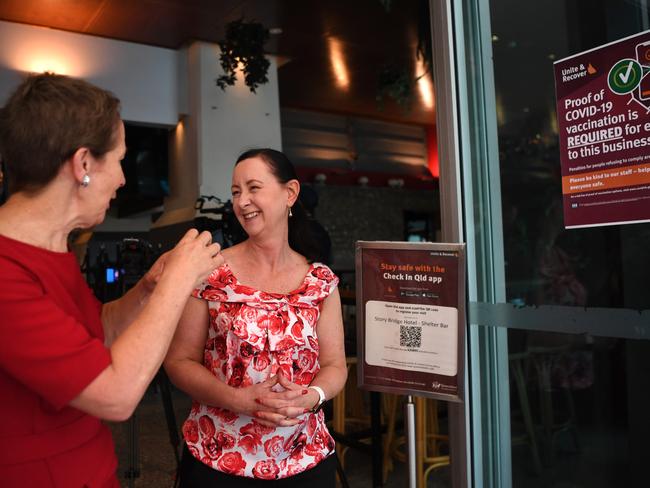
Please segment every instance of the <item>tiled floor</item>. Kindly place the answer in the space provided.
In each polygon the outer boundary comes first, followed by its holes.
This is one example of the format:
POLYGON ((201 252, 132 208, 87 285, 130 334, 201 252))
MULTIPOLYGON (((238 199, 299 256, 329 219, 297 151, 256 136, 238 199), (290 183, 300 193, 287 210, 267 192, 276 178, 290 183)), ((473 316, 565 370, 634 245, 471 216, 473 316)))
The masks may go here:
MULTIPOLYGON (((137 435, 137 452, 138 462, 132 464, 139 465, 139 476, 130 482, 123 475, 129 466, 130 452, 134 451, 131 447, 134 443, 129 441, 128 423, 116 424, 111 425, 115 440, 120 465, 119 474, 123 487, 148 488, 171 488, 173 485, 176 463, 172 446, 170 442, 161 396, 158 392, 150 390, 136 411, 137 435)), ((372 487, 370 458, 366 454, 350 449, 345 456, 346 475, 351 488, 368 488, 372 487)), ((395 461, 393 471, 389 474, 385 488, 402 488, 408 485, 407 471, 403 462, 395 461)), ((173 395, 174 410, 179 427, 189 410, 190 402, 186 396, 176 390, 173 395)), ((448 468, 440 468, 429 477, 428 488, 445 488, 450 486, 448 468)))

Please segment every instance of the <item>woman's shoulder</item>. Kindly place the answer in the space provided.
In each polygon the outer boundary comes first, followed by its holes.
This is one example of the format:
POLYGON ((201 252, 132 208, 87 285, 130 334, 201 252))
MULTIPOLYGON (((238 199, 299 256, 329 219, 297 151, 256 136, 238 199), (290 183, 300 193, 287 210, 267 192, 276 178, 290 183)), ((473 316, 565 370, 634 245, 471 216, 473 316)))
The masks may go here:
POLYGON ((310 266, 310 273, 318 278, 330 281, 334 279, 338 280, 338 278, 329 266, 323 263, 317 262, 313 262, 310 266))
POLYGON ((242 252, 244 247, 242 242, 229 247, 225 248, 221 251, 224 256, 224 257, 229 256, 236 256, 241 254, 242 252))
POLYGON ((324 299, 330 295, 336 288, 339 282, 338 278, 327 265, 317 262, 313 262, 310 266, 305 282, 307 289, 314 288, 320 290, 317 295, 319 299, 324 299))
POLYGON ((234 268, 237 268, 237 263, 243 259, 245 259, 245 252, 244 248, 243 243, 240 243, 229 247, 222 250, 221 253, 226 263, 233 265, 234 268))
POLYGON ((236 283, 236 279, 229 265, 229 253, 225 250, 221 252, 224 258, 224 263, 214 269, 206 279, 192 292, 192 296, 205 299, 209 301, 228 301, 228 289, 232 288, 236 283))

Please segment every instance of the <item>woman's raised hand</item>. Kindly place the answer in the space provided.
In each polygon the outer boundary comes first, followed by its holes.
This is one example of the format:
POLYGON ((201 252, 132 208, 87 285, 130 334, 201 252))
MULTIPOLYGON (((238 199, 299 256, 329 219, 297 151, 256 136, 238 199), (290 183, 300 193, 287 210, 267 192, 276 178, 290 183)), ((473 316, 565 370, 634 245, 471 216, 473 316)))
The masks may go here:
POLYGON ((211 233, 206 231, 200 233, 195 229, 190 229, 171 251, 161 256, 162 262, 158 268, 158 260, 151 269, 159 275, 154 279, 158 280, 168 269, 178 279, 192 279, 192 288, 196 287, 209 276, 212 271, 223 264, 224 260, 220 252, 222 247, 217 243, 212 243, 211 233))

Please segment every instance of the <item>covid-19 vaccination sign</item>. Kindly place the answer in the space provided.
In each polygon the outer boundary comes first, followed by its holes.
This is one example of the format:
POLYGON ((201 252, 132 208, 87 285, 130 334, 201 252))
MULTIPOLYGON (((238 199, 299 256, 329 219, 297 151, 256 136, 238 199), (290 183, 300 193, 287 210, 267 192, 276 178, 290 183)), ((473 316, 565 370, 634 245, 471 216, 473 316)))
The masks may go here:
POLYGON ((571 228, 631 223, 650 221, 650 30, 558 61, 554 63, 565 226, 571 228))

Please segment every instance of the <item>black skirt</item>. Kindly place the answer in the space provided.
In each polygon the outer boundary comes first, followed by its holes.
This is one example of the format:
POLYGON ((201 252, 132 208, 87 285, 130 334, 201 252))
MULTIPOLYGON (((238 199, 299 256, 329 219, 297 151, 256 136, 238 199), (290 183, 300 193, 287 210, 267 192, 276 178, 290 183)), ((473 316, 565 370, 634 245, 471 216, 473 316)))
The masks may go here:
POLYGON ((330 455, 315 467, 296 475, 276 480, 264 480, 227 474, 219 471, 208 466, 195 458, 185 446, 179 471, 179 488, 205 488, 209 487, 230 488, 259 488, 263 487, 286 488, 298 487, 321 488, 335 488, 336 464, 335 454, 330 455))

